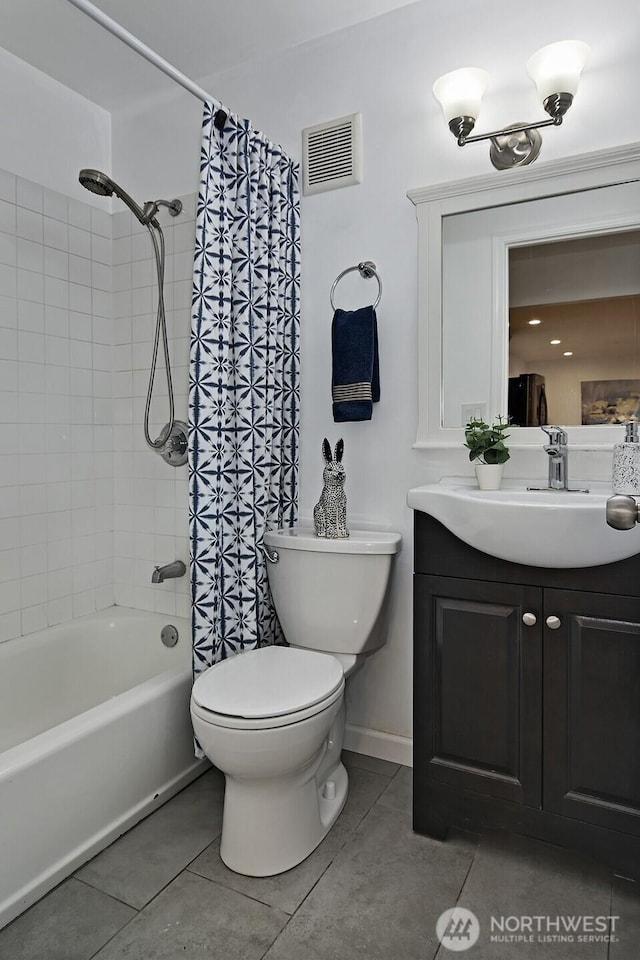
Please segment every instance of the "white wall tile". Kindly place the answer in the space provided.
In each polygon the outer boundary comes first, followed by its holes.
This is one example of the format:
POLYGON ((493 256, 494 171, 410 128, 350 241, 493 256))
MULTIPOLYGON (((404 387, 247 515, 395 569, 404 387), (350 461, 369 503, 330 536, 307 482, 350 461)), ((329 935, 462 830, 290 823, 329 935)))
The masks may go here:
POLYGON ((5 327, 17 327, 18 305, 16 298, 0 295, 0 326, 5 327))
POLYGON ((44 325, 45 309, 43 303, 29 300, 20 300, 17 305, 18 323, 21 330, 29 330, 35 332, 44 332, 44 325))
POLYGON ((20 571, 21 577, 26 577, 45 572, 47 568, 47 555, 40 545, 20 547, 20 571))
POLYGON ((43 244, 43 218, 40 212, 37 213, 31 210, 17 205, 16 212, 17 236, 43 244))
POLYGON ((68 245, 69 253, 75 255, 86 258, 91 258, 91 235, 89 231, 81 229, 75 226, 70 225, 68 229, 68 245))
POLYGON ((39 605, 23 607, 21 614, 20 625, 20 630, 23 635, 27 635, 47 628, 47 604, 44 603, 39 605))
POLYGON ((44 312, 44 325, 45 333, 49 336, 53 336, 67 338, 69 337, 69 312, 64 308, 51 305, 45 305, 44 312))
POLYGON ((17 289, 17 270, 15 266, 0 263, 0 295, 8 297, 16 297, 17 289))
POLYGON ((18 205, 41 214, 43 211, 43 189, 41 185, 17 176, 16 187, 16 201, 18 205))
MULTIPOLYGON (((0 172, 0 380, 5 398, 0 419, 0 443, 16 446, 15 454, 0 453, 0 488, 2 492, 0 530, 0 585, 21 579, 21 610, 0 611, 0 637, 5 639, 105 607, 115 601, 169 614, 188 609, 188 578, 156 588, 149 583, 154 564, 169 562, 188 550, 185 471, 176 472, 145 447, 142 426, 157 302, 155 271, 148 234, 127 211, 108 212, 0 172)), ((167 227, 166 297, 178 410, 186 407, 186 379, 194 222, 185 220, 167 227)), ((167 418, 167 401, 163 370, 158 370, 153 412, 154 436, 167 418)))
POLYGON ((70 307, 70 287, 74 286, 63 280, 49 276, 44 277, 45 304, 67 309, 70 307))
POLYGON ((92 206, 90 217, 90 226, 93 233, 105 238, 111 239, 112 232, 111 215, 100 209, 92 206))
POLYGON ((44 303, 44 276, 34 271, 29 271, 22 269, 17 269, 17 295, 19 299, 29 301, 40 303, 44 303))
POLYGON ((73 254, 69 254, 69 278, 72 282, 87 285, 91 284, 92 263, 90 259, 73 254))
POLYGON ((13 205, 16 200, 16 175, 0 169, 0 197, 3 201, 7 201, 13 205))
POLYGON ((24 269, 43 273, 43 244, 29 240, 17 238, 17 266, 24 269))
POLYGON ((64 252, 68 252, 69 248, 69 229, 67 224, 58 220, 45 216, 43 223, 44 244, 64 252))
POLYGON ((0 231, 0 263, 12 266, 17 266, 17 239, 14 235, 0 231))
POLYGON ((8 360, 16 360, 18 356, 18 331, 15 329, 2 327, 0 330, 0 356, 8 360))
POLYGON ((0 422, 18 422, 18 398, 17 393, 4 390, 0 392, 0 422))
POLYGON ((73 608, 72 597, 70 596, 51 601, 47 605, 47 618, 48 626, 53 626, 70 620, 73 616, 73 608))
POLYGON ((16 208, 14 203, 4 200, 0 200, 0 230, 10 233, 15 236, 16 226, 16 208))
POLYGON ((10 580, 0 583, 0 615, 6 614, 20 609, 20 580, 10 580))
POLYGON ((64 251, 52 247, 44 246, 44 271, 46 275, 58 278, 67 281, 69 278, 69 255, 64 251))
POLYGON ((94 261, 105 264, 111 264, 111 241, 105 237, 103 237, 92 233, 90 246, 91 256, 94 261))
POLYGON ((49 189, 44 189, 43 198, 43 213, 48 217, 67 223, 68 221, 68 198, 65 196, 49 189))
POLYGON ((74 199, 69 199, 68 204, 68 210, 69 224, 82 229, 88 232, 91 228, 91 205, 74 199))
POLYGON ((14 611, 14 612, 0 616, 0 642, 4 642, 20 636, 21 626, 21 618, 20 611, 14 611))
POLYGON ((0 381, 5 391, 16 391, 18 382, 18 365, 17 361, 0 359, 0 381))

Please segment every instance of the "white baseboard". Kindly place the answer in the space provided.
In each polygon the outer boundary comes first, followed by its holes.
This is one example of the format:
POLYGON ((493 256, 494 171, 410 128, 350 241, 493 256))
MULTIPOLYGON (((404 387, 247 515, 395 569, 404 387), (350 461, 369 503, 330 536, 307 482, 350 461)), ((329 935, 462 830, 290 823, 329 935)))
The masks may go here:
POLYGON ((411 738, 399 736, 346 722, 344 747, 354 752, 413 767, 413 742, 411 738))

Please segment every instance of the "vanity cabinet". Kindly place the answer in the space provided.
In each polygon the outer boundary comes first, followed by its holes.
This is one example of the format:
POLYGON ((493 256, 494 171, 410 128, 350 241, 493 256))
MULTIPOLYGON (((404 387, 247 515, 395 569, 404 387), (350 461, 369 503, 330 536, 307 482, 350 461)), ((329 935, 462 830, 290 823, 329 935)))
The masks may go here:
POLYGON ((628 876, 640 877, 640 557, 584 570, 544 569, 508 563, 466 546, 429 515, 415 511, 414 636, 414 830, 443 838, 452 824, 470 829, 503 828, 580 849, 600 858, 628 876))

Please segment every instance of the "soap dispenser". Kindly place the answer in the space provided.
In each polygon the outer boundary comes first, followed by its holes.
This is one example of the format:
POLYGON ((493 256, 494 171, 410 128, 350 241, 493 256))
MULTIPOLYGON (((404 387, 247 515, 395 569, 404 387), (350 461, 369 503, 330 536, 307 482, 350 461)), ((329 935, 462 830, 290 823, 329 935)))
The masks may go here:
POLYGON ((638 422, 630 421, 625 424, 625 439, 613 447, 613 491, 617 494, 640 496, 640 444, 638 436, 638 422))

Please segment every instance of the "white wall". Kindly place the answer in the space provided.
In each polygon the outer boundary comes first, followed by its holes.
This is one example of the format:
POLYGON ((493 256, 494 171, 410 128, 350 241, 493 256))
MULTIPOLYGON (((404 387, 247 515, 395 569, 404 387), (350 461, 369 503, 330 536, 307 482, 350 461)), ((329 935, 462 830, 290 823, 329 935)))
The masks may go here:
MULTIPOLYGON (((98 198, 90 199, 90 195, 78 183, 78 171, 83 167, 93 167, 108 171, 111 164, 111 119, 109 113, 0 47, 0 128, 2 132, 2 152, 0 163, 3 169, 70 197, 98 205, 98 198)), ((107 210, 107 204, 102 200, 100 209, 107 210)))
MULTIPOLYGON (((562 128, 544 132, 543 159, 552 159, 640 139, 640 113, 611 110, 621 91, 638 88, 640 65, 633 46, 639 14, 630 0, 560 5, 547 2, 515 11, 507 1, 451 3, 438 9, 427 0, 240 71, 202 81, 206 88, 298 156, 302 127, 357 111, 364 115, 364 184, 303 200, 303 229, 301 510, 308 516, 321 488, 321 438, 344 436, 350 523, 370 522, 402 531, 405 545, 397 567, 389 644, 369 661, 351 685, 348 718, 352 725, 377 732, 358 740, 352 730, 350 744, 384 755, 410 759, 412 655, 411 607, 412 517, 404 502, 408 487, 453 473, 471 473, 464 450, 426 453, 412 450, 416 424, 416 225, 413 207, 404 195, 409 188, 490 171, 486 145, 456 146, 429 91, 436 76, 467 63, 487 68, 494 74, 477 129, 543 116, 525 71, 526 57, 545 42, 575 36, 590 43, 594 54, 575 103, 562 128), (366 257, 377 261, 385 289, 379 312, 382 396, 371 423, 338 425, 331 421, 328 289, 338 272, 366 257)), ((198 164, 200 105, 181 92, 171 99, 148 104, 113 118, 113 162, 135 195, 170 195, 194 190, 198 164)), ((547 468, 543 452, 517 452, 508 465, 508 475, 542 474, 547 468)), ((574 470, 606 477, 611 464, 575 454, 574 470)), ((360 304, 372 295, 365 282, 341 289, 340 305, 360 304)))

